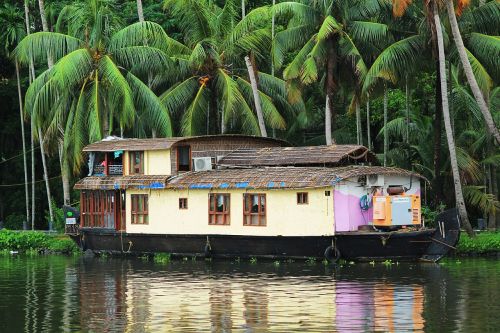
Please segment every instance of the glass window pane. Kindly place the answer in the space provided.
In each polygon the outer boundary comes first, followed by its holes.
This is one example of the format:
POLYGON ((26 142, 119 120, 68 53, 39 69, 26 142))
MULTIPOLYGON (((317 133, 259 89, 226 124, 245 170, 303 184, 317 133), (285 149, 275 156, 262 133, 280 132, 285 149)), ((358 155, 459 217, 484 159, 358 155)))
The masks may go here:
POLYGON ((259 219, 258 221, 259 216, 257 215, 251 215, 251 224, 254 225, 259 225, 259 219))
POLYGON ((212 193, 210 196, 210 211, 215 211, 215 197, 212 193))
POLYGON ((224 218, 223 214, 217 214, 216 217, 216 224, 223 224, 224 218))
POLYGON ((223 195, 217 195, 217 212, 223 212, 224 210, 224 199, 225 199, 223 195))
POLYGON ((260 225, 264 225, 265 227, 266 223, 266 217, 265 216, 261 216, 260 225))
POLYGON ((257 195, 252 195, 252 203, 251 212, 254 213, 258 213, 259 211, 259 196, 257 195))
POLYGON ((266 198, 265 195, 261 195, 260 198, 261 209, 261 213, 265 213, 266 198))

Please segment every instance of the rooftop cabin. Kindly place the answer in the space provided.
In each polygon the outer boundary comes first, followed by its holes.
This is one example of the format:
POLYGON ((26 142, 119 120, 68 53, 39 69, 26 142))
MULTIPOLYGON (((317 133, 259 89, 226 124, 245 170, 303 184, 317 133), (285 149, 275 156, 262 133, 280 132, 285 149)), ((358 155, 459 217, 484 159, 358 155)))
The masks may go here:
POLYGON ((115 137, 107 138, 99 142, 93 143, 85 147, 83 151, 89 153, 89 171, 88 176, 133 176, 174 175, 194 169, 198 171, 211 169, 218 159, 238 149, 253 149, 265 147, 275 147, 290 146, 287 142, 282 140, 269 138, 239 135, 216 135, 212 136, 181 137, 146 139, 124 139, 115 137))
POLYGON ((375 155, 364 146, 354 145, 343 145, 296 147, 290 147, 287 142, 277 139, 238 135, 216 135, 210 136, 145 139, 124 139, 113 137, 86 146, 83 151, 89 153, 89 176, 107 177, 125 176, 130 180, 144 176, 170 176, 189 171, 201 171, 227 167, 292 166, 311 166, 332 167, 361 164, 378 164, 375 155))

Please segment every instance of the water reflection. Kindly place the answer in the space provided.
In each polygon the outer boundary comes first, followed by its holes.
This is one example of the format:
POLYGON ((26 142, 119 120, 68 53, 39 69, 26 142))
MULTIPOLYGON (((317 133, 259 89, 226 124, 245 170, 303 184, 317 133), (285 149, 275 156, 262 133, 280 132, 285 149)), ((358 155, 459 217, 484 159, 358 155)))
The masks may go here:
POLYGON ((426 331, 494 331, 500 326, 499 311, 500 284, 499 263, 495 261, 471 260, 461 264, 433 265, 408 264, 390 267, 379 265, 359 264, 333 268, 295 263, 276 265, 263 263, 257 265, 223 262, 176 262, 166 265, 157 265, 151 262, 136 260, 51 257, 28 258, 9 257, 0 259, 0 332, 157 332, 293 332, 354 332, 377 331, 385 332, 426 331))

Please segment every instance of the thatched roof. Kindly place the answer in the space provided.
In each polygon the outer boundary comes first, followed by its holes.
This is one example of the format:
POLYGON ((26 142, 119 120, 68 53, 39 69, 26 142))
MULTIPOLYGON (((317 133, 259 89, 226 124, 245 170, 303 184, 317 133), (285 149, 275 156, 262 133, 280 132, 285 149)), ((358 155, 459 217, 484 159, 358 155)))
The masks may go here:
POLYGON ((161 175, 157 176, 149 175, 140 175, 116 177, 110 176, 105 177, 97 176, 87 177, 77 182, 74 188, 78 190, 96 190, 135 189, 236 189, 240 188, 251 189, 271 189, 288 188, 292 189, 328 187, 348 178, 374 174, 383 175, 402 175, 425 179, 420 175, 407 170, 389 167, 357 166, 349 166, 347 167, 326 168, 312 167, 274 167, 243 169, 222 169, 206 171, 192 171, 175 176, 161 175))
POLYGON ((283 140, 263 137, 240 135, 229 135, 211 135, 203 136, 181 137, 142 139, 128 138, 126 139, 114 137, 90 144, 84 147, 83 151, 88 152, 109 152, 121 150, 128 151, 157 150, 162 150, 169 149, 176 144, 185 143, 192 141, 203 141, 218 140, 222 139, 230 141, 233 140, 247 140, 250 142, 265 142, 269 144, 269 146, 289 146, 290 144, 283 140))
POLYGON ((338 166, 351 164, 357 162, 365 162, 377 163, 377 159, 375 155, 364 146, 356 145, 325 145, 321 146, 295 147, 277 147, 255 148, 243 148, 237 149, 227 155, 219 161, 219 165, 232 166, 306 166, 310 165, 321 166, 338 166))
POLYGON ((75 184, 74 189, 81 190, 112 190, 136 188, 137 189, 160 189, 165 188, 169 175, 134 175, 132 176, 122 176, 118 177, 114 176, 91 176, 82 179, 75 184))
POLYGON ((292 189, 328 187, 348 178, 374 174, 383 175, 397 175, 414 176, 420 178, 424 177, 403 169, 388 167, 349 166, 347 167, 329 168, 307 167, 275 167, 243 169, 223 169, 206 171, 190 172, 171 177, 168 181, 166 188, 179 189, 235 189, 239 188, 254 189, 269 189, 288 188, 292 189))

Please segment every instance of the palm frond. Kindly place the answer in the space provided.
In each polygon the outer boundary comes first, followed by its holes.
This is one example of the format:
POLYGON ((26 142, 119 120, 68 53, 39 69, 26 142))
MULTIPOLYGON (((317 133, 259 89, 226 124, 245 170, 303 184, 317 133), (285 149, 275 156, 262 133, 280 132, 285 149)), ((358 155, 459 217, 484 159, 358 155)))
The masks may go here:
POLYGON ((395 82, 404 74, 408 73, 408 69, 413 67, 411 66, 420 60, 421 51, 424 46, 424 42, 421 36, 416 35, 406 38, 396 42, 387 47, 376 59, 367 73, 362 89, 364 93, 368 92, 378 79, 383 79, 387 81, 395 82))
POLYGON ((146 123, 150 128, 155 130, 158 135, 162 137, 172 137, 172 126, 170 117, 168 111, 158 96, 157 96, 139 79, 131 73, 129 72, 126 78, 129 85, 132 91, 135 106, 138 111, 137 113, 144 123, 146 123))
POLYGON ((36 61, 46 61, 47 57, 47 52, 51 52, 50 53, 55 62, 70 52, 71 52, 84 45, 83 41, 75 37, 53 32, 36 32, 25 37, 18 45, 13 52, 13 56, 18 59, 21 64, 29 64, 31 56, 36 61))
POLYGON ((199 88, 191 104, 186 111, 183 116, 182 121, 182 134, 185 136, 199 135, 205 133, 204 128, 206 116, 209 106, 209 102, 208 93, 206 85, 202 84, 199 88))
POLYGON ((340 32, 342 30, 342 26, 331 16, 329 15, 324 19, 320 28, 318 32, 317 38, 318 42, 329 38, 333 35, 340 32))
POLYGON ((174 86, 165 92, 159 97, 161 101, 165 107, 171 115, 175 115, 177 113, 186 109, 191 102, 194 96, 199 89, 199 85, 197 77, 190 77, 184 81, 174 86))

